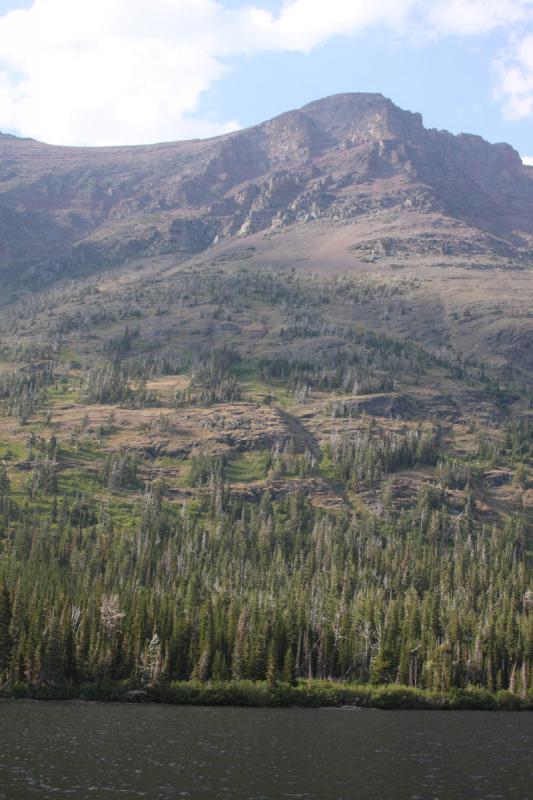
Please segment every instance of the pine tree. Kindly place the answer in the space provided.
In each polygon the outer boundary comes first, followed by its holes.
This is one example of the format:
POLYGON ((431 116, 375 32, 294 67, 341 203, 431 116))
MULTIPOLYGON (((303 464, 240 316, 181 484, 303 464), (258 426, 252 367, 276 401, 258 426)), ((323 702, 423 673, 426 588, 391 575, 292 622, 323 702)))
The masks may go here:
POLYGON ((5 584, 0 585, 0 680, 9 668, 11 658, 13 643, 10 631, 10 627, 12 619, 12 609, 10 597, 8 590, 5 584))
POLYGON ((267 682, 270 687, 274 687, 277 683, 278 679, 278 670, 276 649, 274 640, 272 639, 269 646, 267 661, 266 678, 267 682))
POLYGON ((232 678, 235 680, 241 680, 244 676, 244 645, 247 626, 247 614, 244 608, 240 615, 235 636, 232 657, 232 678))
POLYGON ((10 488, 10 482, 8 474, 6 464, 0 464, 0 497, 4 496, 9 494, 10 488))
POLYGON ((283 662, 283 680, 291 685, 295 683, 295 664, 293 651, 290 645, 286 650, 283 662))
POLYGON ((47 630, 46 634, 41 671, 41 680, 46 684, 56 685, 62 683, 64 678, 64 652, 59 623, 55 615, 53 615, 47 630))

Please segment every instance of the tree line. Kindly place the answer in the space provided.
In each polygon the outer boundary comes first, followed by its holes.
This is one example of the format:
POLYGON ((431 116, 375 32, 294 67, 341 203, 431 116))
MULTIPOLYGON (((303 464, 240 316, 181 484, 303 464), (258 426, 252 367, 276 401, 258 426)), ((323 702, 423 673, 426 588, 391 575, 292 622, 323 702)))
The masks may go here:
POLYGON ((502 526, 476 524, 468 509, 453 517, 443 507, 435 509, 421 497, 416 509, 387 517, 368 511, 331 513, 312 507, 298 491, 275 504, 266 492, 258 505, 238 501, 221 481, 214 480, 189 508, 168 504, 154 485, 126 521, 105 503, 57 496, 46 515, 10 497, 9 483, 0 476, 0 672, 2 683, 59 684, 128 679, 142 685, 167 685, 177 680, 241 679, 287 681, 310 677, 402 684, 441 690, 473 684, 495 690, 503 688, 525 695, 530 686, 533 651, 533 599, 528 585, 530 540, 525 521, 516 515, 502 526))

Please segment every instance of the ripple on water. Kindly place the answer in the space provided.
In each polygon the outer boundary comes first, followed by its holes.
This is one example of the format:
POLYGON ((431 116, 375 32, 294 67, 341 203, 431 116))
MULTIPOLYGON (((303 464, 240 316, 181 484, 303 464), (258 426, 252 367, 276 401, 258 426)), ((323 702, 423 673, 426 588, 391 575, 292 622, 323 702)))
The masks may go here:
POLYGON ((154 800, 221 798, 225 800, 366 800, 370 798, 393 800, 528 800, 530 793, 533 717, 527 714, 478 712, 386 712, 345 709, 239 709, 9 702, 0 704, 0 800, 30 800, 34 798, 73 797, 77 800, 112 797, 147 798, 154 800))

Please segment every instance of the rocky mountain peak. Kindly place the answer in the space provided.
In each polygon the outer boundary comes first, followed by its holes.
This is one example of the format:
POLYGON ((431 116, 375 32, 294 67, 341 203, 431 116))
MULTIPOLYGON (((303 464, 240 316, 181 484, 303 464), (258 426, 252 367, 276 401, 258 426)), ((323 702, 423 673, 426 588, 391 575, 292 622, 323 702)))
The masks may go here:
POLYGON ((84 148, 54 147, 5 135, 0 136, 0 269, 4 283, 26 279, 29 270, 38 280, 50 280, 81 268, 88 270, 149 254, 174 253, 179 260, 232 239, 315 222, 336 226, 360 225, 365 219, 365 242, 351 241, 352 250, 373 258, 376 253, 420 252, 419 243, 398 244, 398 223, 403 233, 410 219, 420 228, 440 226, 440 233, 424 239, 423 253, 477 252, 488 261, 494 257, 530 258, 533 238, 533 170, 524 167, 517 152, 505 144, 492 145, 477 136, 424 129, 421 115, 403 110, 381 94, 349 93, 329 96, 255 126, 209 140, 171 143, 146 147, 84 148), (457 234, 457 227, 474 229, 466 244, 457 234))
POLYGON ((386 137, 416 137, 424 130, 421 115, 402 110, 381 94, 361 93, 348 93, 335 95, 310 103, 302 108, 302 112, 312 119, 338 142, 348 138, 372 137, 378 139, 386 137))

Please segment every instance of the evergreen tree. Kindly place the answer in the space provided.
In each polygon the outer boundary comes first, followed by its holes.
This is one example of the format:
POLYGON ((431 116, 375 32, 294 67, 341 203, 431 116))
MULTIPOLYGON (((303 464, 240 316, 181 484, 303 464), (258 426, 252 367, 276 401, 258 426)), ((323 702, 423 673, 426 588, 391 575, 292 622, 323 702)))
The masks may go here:
POLYGON ((9 669, 10 665, 13 643, 10 629, 12 618, 12 609, 10 596, 6 585, 1 583, 0 588, 0 681, 9 669))

